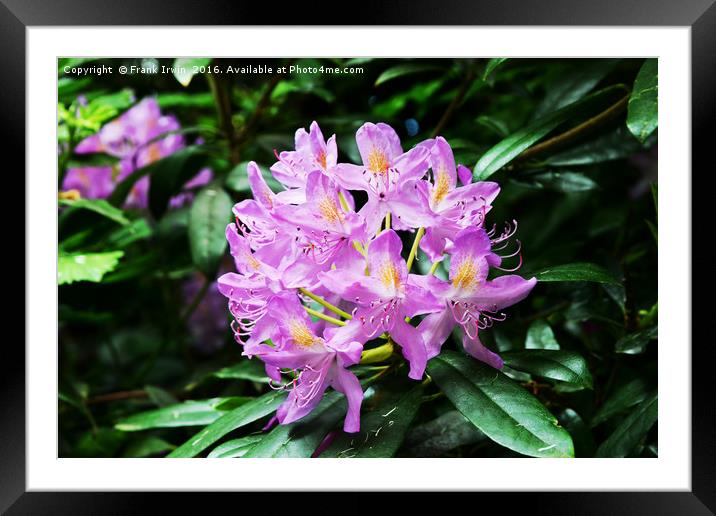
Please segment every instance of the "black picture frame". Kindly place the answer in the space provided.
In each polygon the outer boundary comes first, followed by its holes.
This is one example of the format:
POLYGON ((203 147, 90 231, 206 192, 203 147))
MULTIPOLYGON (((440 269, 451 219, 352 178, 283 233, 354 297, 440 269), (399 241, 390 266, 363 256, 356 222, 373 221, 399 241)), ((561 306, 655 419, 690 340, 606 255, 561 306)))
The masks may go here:
MULTIPOLYGON (((24 170, 25 134, 25 107, 29 101, 25 92, 26 28, 34 26, 94 25, 279 25, 285 22, 313 25, 355 24, 418 25, 678 26, 691 27, 692 75, 692 169, 701 173, 699 190, 704 191, 703 174, 714 171, 709 128, 716 112, 716 9, 713 0, 625 0, 609 3, 598 0, 513 0, 470 2, 457 0, 394 2, 363 1, 350 15, 339 15, 336 6, 323 8, 317 3, 276 6, 267 2, 241 2, 237 0, 126 0, 111 3, 94 0, 0 0, 0 52, 2 56, 3 81, 0 87, 0 110, 4 132, 3 145, 21 159, 15 169, 24 170), (330 13, 336 13, 335 20, 329 19, 330 13)), ((533 514, 712 514, 716 509, 716 430, 709 355, 711 340, 692 338, 692 492, 615 493, 563 493, 479 494, 481 503, 509 498, 510 510, 522 505, 533 514)), ((6 340, 3 346, 3 373, 0 378, 0 510, 12 514, 122 514, 139 512, 149 498, 161 501, 164 511, 179 507, 182 513, 192 510, 185 496, 172 494, 25 492, 25 359, 23 347, 6 340)), ((704 205, 692 200, 693 235, 706 234, 708 218, 704 205)), ((710 303, 700 304, 682 300, 692 305, 692 321, 707 320, 710 303)), ((708 271, 705 257, 692 258, 692 271, 708 271)), ((18 181, 15 195, 25 191, 24 181, 18 181)), ((696 284, 696 290, 706 290, 706 284, 696 284)), ((26 276, 32 272, 23 265, 26 276)), ((683 351, 690 343, 681 343, 683 351)))

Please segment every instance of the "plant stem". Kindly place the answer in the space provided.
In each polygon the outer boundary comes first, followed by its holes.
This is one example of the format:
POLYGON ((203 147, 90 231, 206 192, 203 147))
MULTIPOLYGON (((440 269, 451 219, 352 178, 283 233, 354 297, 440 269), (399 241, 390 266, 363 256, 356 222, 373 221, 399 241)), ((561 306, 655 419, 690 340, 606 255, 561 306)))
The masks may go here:
POLYGON ((420 242, 426 230, 422 227, 417 230, 413 244, 411 249, 406 264, 408 273, 409 273, 413 262, 416 258, 420 242))
POLYGON ((433 131, 431 137, 434 138, 439 135, 452 116, 456 109, 462 102, 468 90, 474 79, 475 75, 471 65, 466 75, 457 93, 454 97, 436 126, 433 131))
POLYGON ((339 190, 338 195, 340 204, 342 208, 345 212, 350 212, 351 210, 344 195, 343 191, 339 190))
POLYGON ((385 344, 362 352, 360 363, 363 364, 370 364, 384 361, 393 354, 394 348, 392 341, 388 340, 385 344))
POLYGON ((326 308, 339 315, 347 319, 352 319, 351 315, 332 304, 327 301, 321 297, 303 288, 299 288, 299 291, 326 308))
POLYGON ((231 99, 229 89, 225 80, 219 79, 213 74, 206 74, 206 78, 212 93, 213 94, 220 126, 228 143, 231 165, 235 165, 240 162, 239 149, 239 141, 233 125, 232 114, 231 99))
POLYGON ((341 326, 345 326, 346 322, 326 315, 322 313, 305 306, 304 308, 309 314, 336 325, 341 326))
POLYGON ((385 225, 384 230, 386 231, 390 229, 391 227, 391 214, 392 213, 388 212, 385 219, 385 225))
POLYGON ((561 147, 573 141, 585 133, 594 129, 608 122, 625 110, 628 103, 629 95, 626 95, 604 111, 567 131, 532 147, 526 150, 515 159, 522 160, 535 156, 547 150, 552 150, 556 148, 561 147))
POLYGON ((439 266, 441 262, 442 261, 435 261, 431 266, 431 267, 428 274, 430 275, 434 275, 435 272, 439 266))

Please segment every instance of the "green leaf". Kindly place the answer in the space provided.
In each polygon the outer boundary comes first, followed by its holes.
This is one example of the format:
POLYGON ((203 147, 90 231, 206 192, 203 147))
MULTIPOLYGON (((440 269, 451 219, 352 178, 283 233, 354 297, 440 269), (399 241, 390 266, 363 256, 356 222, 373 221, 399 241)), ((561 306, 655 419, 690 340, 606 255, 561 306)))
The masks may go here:
POLYGON ((488 60, 488 61, 485 67, 484 71, 482 75, 482 81, 489 82, 491 76, 494 71, 501 65, 509 58, 492 58, 488 60))
POLYGON ((181 191, 186 182, 196 175, 207 162, 207 155, 203 146, 193 145, 182 149, 149 165, 147 168, 151 167, 151 180, 149 185, 148 200, 150 210, 158 219, 166 211, 170 198, 181 191))
MULTIPOLYGON (((588 177, 581 173, 568 171, 553 171, 529 175, 526 179, 530 182, 525 184, 531 188, 548 189, 564 193, 570 193, 588 191, 598 188, 598 184, 588 177)), ((518 182, 523 183, 523 181, 518 182)))
POLYGON ((601 163, 628 157, 644 148, 638 140, 622 126, 614 131, 605 135, 547 158, 545 164, 553 166, 577 166, 601 163))
POLYGON ((543 320, 537 320, 532 323, 528 329, 527 335, 525 343, 525 348, 530 349, 536 349, 559 350, 560 346, 556 340, 553 331, 547 322, 543 320))
POLYGON ((113 206, 121 206, 134 185, 138 180, 147 175, 151 176, 149 195, 150 208, 156 217, 164 212, 171 196, 179 191, 186 182, 198 172, 207 159, 205 149, 199 145, 193 145, 181 149, 170 155, 153 162, 146 166, 138 169, 131 173, 116 186, 108 199, 113 206))
POLYGON ((545 349, 533 349, 529 350, 505 352, 501 354, 505 364, 512 368, 545 378, 567 382, 585 388, 592 388, 592 377, 588 368, 587 363, 583 356, 576 352, 545 349))
POLYGON ((339 421, 346 413, 345 397, 337 391, 331 391, 326 394, 318 405, 311 413, 295 423, 277 426, 245 453, 244 458, 307 458, 312 456, 318 446, 326 435, 339 421))
POLYGON ((572 438, 558 423, 556 418, 533 396, 502 373, 481 362, 455 352, 444 351, 428 363, 428 373, 457 409, 478 428, 497 443, 524 455, 539 457, 574 457, 572 438))
POLYGON ((574 444, 576 457, 593 457, 596 446, 593 436, 589 428, 578 413, 572 409, 568 408, 561 412, 558 418, 560 422, 567 430, 572 437, 574 444))
POLYGON ((380 76, 376 80, 374 84, 376 87, 384 83, 399 77, 432 71, 438 71, 443 69, 434 65, 412 63, 399 65, 389 68, 382 72, 380 76))
POLYGON ((120 258, 124 255, 124 251, 111 251, 99 253, 79 253, 60 255, 58 258, 58 283, 59 285, 72 283, 76 281, 83 281, 100 282, 105 274, 115 269, 118 263, 120 258))
POLYGON ((164 407, 174 405, 179 403, 179 400, 173 395, 169 392, 164 389, 150 385, 146 385, 144 388, 145 392, 147 392, 148 397, 153 403, 159 407, 164 407))
POLYGON ((599 59, 584 64, 578 62, 576 67, 564 70, 550 86, 543 100, 534 111, 533 119, 536 119, 579 100, 595 88, 600 81, 612 70, 619 61, 618 59, 599 59))
POLYGON ((129 444, 122 455, 127 458, 140 458, 158 455, 169 451, 175 448, 173 445, 158 437, 154 436, 144 436, 129 444))
POLYGON ((214 449, 208 454, 207 458, 238 458, 243 456, 256 444, 263 439, 264 435, 260 434, 253 434, 241 438, 228 441, 220 445, 214 449))
POLYGON ((610 87, 599 91, 529 124, 501 141, 486 152, 480 159, 474 167, 473 174, 475 181, 484 180, 509 163, 523 152, 556 128, 567 121, 582 117, 605 104, 608 100, 613 98, 615 92, 620 88, 610 87))
MULTIPOLYGON (((242 162, 234 167, 227 176, 225 182, 225 186, 231 190, 240 193, 245 193, 250 192, 251 188, 248 180, 247 171, 247 166, 249 162, 242 162)), ((265 167, 258 167, 262 172, 263 177, 269 187, 275 192, 279 192, 286 189, 269 173, 265 171, 265 167)))
POLYGON ((533 274, 539 281, 544 282, 585 281, 603 283, 609 283, 617 285, 622 284, 611 273, 602 267, 592 263, 573 263, 546 268, 533 274))
POLYGON ((406 433, 420 406, 423 387, 419 384, 411 388, 403 382, 400 388, 391 384, 376 388, 376 392, 364 402, 362 409, 361 426, 361 432, 353 434, 341 433, 320 456, 324 457, 345 458, 377 458, 381 457, 388 458, 393 456, 402 443, 406 433))
POLYGON ((68 168, 101 167, 112 167, 118 164, 120 160, 116 157, 100 153, 91 153, 89 154, 73 154, 68 160, 66 166, 68 168))
POLYGON ((647 398, 651 391, 651 386, 644 378, 638 377, 616 389, 612 395, 606 399, 604 403, 594 414, 590 422, 590 426, 594 427, 613 417, 622 413, 628 408, 633 406, 647 398))
POLYGON ((405 441, 406 455, 413 457, 435 457, 444 456, 444 453, 459 447, 474 444, 488 438, 471 423, 458 410, 451 410, 433 420, 413 427, 408 431, 405 441))
POLYGON ((213 376, 222 379, 239 379, 262 383, 266 383, 268 379, 266 375, 263 363, 257 360, 242 359, 240 362, 232 366, 223 368, 213 374, 213 376))
POLYGON ((626 457, 633 451, 658 419, 658 399, 657 394, 653 394, 638 405, 634 411, 630 414, 621 422, 610 436, 599 446, 596 452, 596 457, 626 457))
POLYGON ((631 95, 628 103, 627 126, 633 135, 643 142, 654 132, 658 125, 658 61, 655 57, 645 60, 636 77, 631 95))
POLYGON ((615 345, 615 350, 617 353, 632 354, 640 354, 646 351, 646 348, 649 342, 658 338, 658 326, 654 326, 628 335, 627 335, 618 340, 615 345))
MULTIPOLYGON (((115 426, 116 429, 127 432, 144 430, 154 428, 196 426, 210 425, 226 413, 217 407, 231 398, 213 398, 205 400, 193 400, 178 404, 167 406, 141 413, 132 415, 119 421, 115 426)), ((234 400, 244 404, 248 403, 250 398, 237 398, 234 400)))
POLYGON ((81 199, 73 200, 59 199, 59 204, 63 206, 67 206, 70 208, 62 214, 63 216, 67 213, 71 212, 77 209, 83 209, 95 212, 109 219, 122 225, 126 225, 131 222, 124 216, 124 212, 120 209, 112 205, 104 199, 81 199))
POLYGON ((212 277, 227 247, 225 232, 226 227, 232 216, 232 201, 229 195, 220 187, 209 185, 201 190, 197 195, 191 207, 189 217, 188 233, 193 263, 203 272, 212 277))
POLYGON ((193 57, 191 58, 176 58, 172 66, 173 70, 173 75, 182 86, 187 87, 195 74, 194 67, 205 67, 211 62, 212 58, 201 58, 193 57))
POLYGON ((214 100, 211 92, 194 93, 180 92, 173 92, 169 93, 162 93, 157 96, 157 101, 161 109, 188 108, 212 108, 214 105, 214 100))
POLYGON ((169 457, 176 458, 186 458, 195 456, 230 432, 264 417, 276 410, 285 397, 285 393, 281 391, 272 391, 241 406, 227 413, 199 432, 170 454, 169 457))

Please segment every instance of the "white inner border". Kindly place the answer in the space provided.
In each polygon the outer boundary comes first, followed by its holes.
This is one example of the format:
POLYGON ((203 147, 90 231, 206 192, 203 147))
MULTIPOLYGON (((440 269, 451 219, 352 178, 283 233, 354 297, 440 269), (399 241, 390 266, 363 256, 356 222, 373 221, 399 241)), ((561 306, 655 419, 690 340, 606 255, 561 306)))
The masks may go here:
POLYGON ((338 489, 473 490, 691 490, 691 392, 690 385, 691 344, 690 239, 691 128, 690 27, 653 28, 533 27, 409 28, 338 28, 142 27, 118 28, 32 27, 27 29, 27 260, 27 456, 27 490, 313 490, 338 489), (659 177, 662 208, 667 194, 668 214, 659 220, 660 237, 658 286, 660 307, 659 345, 669 350, 659 360, 659 459, 377 459, 369 460, 247 459, 239 460, 85 459, 57 458, 57 329, 46 317, 56 312, 56 274, 57 240, 46 231, 56 216, 56 58, 66 56, 192 56, 228 57, 325 56, 504 57, 659 57, 659 177), (300 475, 276 475, 298 467, 300 475))

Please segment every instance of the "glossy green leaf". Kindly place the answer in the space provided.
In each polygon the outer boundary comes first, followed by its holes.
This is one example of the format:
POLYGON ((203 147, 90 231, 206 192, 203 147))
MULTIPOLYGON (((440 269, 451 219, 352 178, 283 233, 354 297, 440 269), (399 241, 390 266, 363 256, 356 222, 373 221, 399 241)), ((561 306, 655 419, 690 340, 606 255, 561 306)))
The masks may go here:
POLYGON ((154 436, 143 436, 138 439, 128 444, 122 455, 127 458, 140 458, 160 455, 172 450, 176 447, 161 438, 154 436))
POLYGON ((536 349, 559 350, 560 348, 559 344, 556 340, 552 329, 546 321, 540 319, 533 322, 528 329, 525 344, 525 348, 530 349, 536 349))
POLYGON ((433 420, 414 426, 407 432, 405 441, 406 455, 413 457, 436 457, 441 456, 450 451, 461 446, 471 445, 487 439, 487 437, 471 423, 458 410, 451 410, 433 420))
POLYGON ((635 79, 634 86, 628 103, 627 126, 633 135, 643 142, 656 130, 658 123, 658 59, 652 58, 645 60, 635 79))
POLYGON ((652 390, 651 384, 644 378, 638 377, 616 389, 604 402, 602 406, 598 409, 592 417, 590 424, 592 427, 596 426, 613 417, 622 413, 631 407, 644 400, 649 395, 652 390))
POLYGON ((419 408, 423 389, 420 383, 412 387, 401 381, 400 386, 393 384, 375 388, 375 392, 372 396, 365 400, 361 412, 361 432, 353 434, 341 433, 325 451, 319 456, 341 458, 392 457, 403 442, 405 435, 419 408))
POLYGON ((586 361, 583 356, 578 353, 570 351, 543 349, 528 349, 530 350, 505 352, 501 354, 505 364, 512 368, 545 378, 567 382, 585 388, 592 388, 592 378, 586 361))
POLYGON ((606 107, 609 100, 614 98, 615 88, 611 87, 595 93, 531 123, 501 141, 486 152, 480 159, 474 167, 473 174, 475 181, 485 180, 549 133, 568 120, 576 119, 593 112, 600 107, 606 107))
POLYGON ((602 283, 611 283, 620 286, 620 282, 609 271, 598 265, 591 263, 573 263, 546 268, 533 274, 541 282, 553 282, 582 281, 602 283))
POLYGON ((311 457, 328 432, 334 428, 346 414, 346 404, 344 395, 336 391, 329 391, 318 405, 311 413, 295 423, 277 426, 264 436, 262 440, 257 443, 245 453, 244 458, 306 458, 311 457))
POLYGON ((257 359, 250 360, 245 358, 235 365, 223 368, 213 374, 213 376, 222 379, 237 379, 263 383, 268 381, 263 363, 257 359))
POLYGON ((195 72, 195 67, 199 67, 200 70, 211 62, 212 58, 206 58, 191 57, 187 58, 176 58, 173 63, 172 70, 173 75, 182 86, 187 87, 195 74, 200 72, 195 72))
POLYGON ((171 453, 168 457, 177 458, 194 457, 230 432, 264 417, 276 410, 285 397, 285 393, 281 391, 272 391, 241 406, 225 414, 195 435, 171 453))
POLYGON ((197 195, 190 209, 188 232, 192 259, 197 268, 206 274, 212 276, 216 270, 222 257, 225 253, 227 246, 225 231, 227 224, 231 221, 233 203, 229 195, 221 188, 213 185, 209 185, 201 190, 197 195))
POLYGON ((576 146, 547 158, 545 164, 558 167, 567 166, 580 166, 606 162, 625 158, 639 151, 643 148, 642 144, 636 139, 624 127, 620 127, 605 135, 576 146))
POLYGON ((410 63, 408 64, 402 64, 389 68, 382 72, 375 82, 373 86, 379 86, 391 80, 408 75, 412 75, 420 73, 439 71, 441 68, 435 65, 415 63, 410 63))
POLYGON ((260 434, 253 434, 241 438, 228 441, 218 446, 209 453, 207 457, 210 458, 238 458, 243 456, 256 444, 263 439, 264 435, 260 434))
POLYGON ((559 414, 558 419, 560 423, 571 435, 574 443, 575 451, 575 456, 579 458, 586 457, 593 457, 596 446, 595 442, 589 427, 585 423, 581 416, 574 409, 568 408, 559 414))
POLYGON ((73 283, 79 281, 101 282, 105 274, 115 269, 120 259, 124 255, 124 251, 109 251, 111 252, 93 253, 87 253, 61 254, 58 258, 58 285, 73 283))
POLYGON ((572 438, 558 423, 556 418, 533 396, 525 389, 508 378, 504 374, 477 360, 455 352, 444 351, 428 363, 428 373, 457 409, 478 428, 494 441, 521 454, 538 457, 574 457, 572 438))
POLYGON ((519 182, 531 188, 546 189, 552 190, 564 193, 569 193, 589 191, 599 187, 596 182, 582 173, 567 171, 552 171, 529 175, 525 180, 519 182))
POLYGON ((645 352, 649 342, 658 338, 658 326, 654 326, 625 336, 618 340, 615 345, 615 351, 618 353, 633 354, 639 354, 645 352))
MULTIPOLYGON (((214 398, 206 400, 193 400, 132 415, 117 422, 115 429, 123 431, 139 431, 153 428, 168 427, 201 426, 211 424, 226 413, 218 408, 221 403, 225 402, 230 398, 214 398)), ((234 401, 244 404, 250 401, 250 398, 234 398, 234 401)))
POLYGON ((596 87, 615 66, 619 59, 599 59, 583 64, 577 60, 575 66, 563 71, 548 87, 547 93, 542 101, 537 107, 533 115, 533 119, 537 119, 581 99, 596 87))
POLYGON ((68 210, 61 215, 72 212, 71 211, 83 209, 97 213, 113 221, 126 226, 130 221, 126 218, 122 210, 112 205, 104 199, 83 199, 67 200, 62 199, 58 201, 61 206, 67 206, 68 210))
POLYGON ((654 393, 638 405, 617 427, 614 431, 598 448, 596 452, 596 457, 626 457, 630 455, 654 424, 658 416, 658 397, 654 393))
POLYGON ((488 60, 488 61, 483 72, 482 77, 483 81, 489 82, 494 71, 501 65, 509 59, 507 58, 492 58, 488 60))

